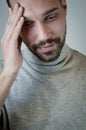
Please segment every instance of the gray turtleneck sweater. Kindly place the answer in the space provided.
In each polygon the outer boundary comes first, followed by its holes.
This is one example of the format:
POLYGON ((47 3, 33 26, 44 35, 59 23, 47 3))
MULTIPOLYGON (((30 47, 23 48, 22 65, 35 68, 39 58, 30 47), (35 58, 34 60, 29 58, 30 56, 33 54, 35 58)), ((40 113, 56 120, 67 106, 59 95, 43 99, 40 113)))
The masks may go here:
POLYGON ((41 61, 35 56, 26 48, 23 52, 23 58, 24 56, 23 64, 16 79, 16 80, 11 88, 9 95, 6 100, 5 104, 6 110, 2 109, 1 112, 2 117, 1 121, 1 123, 3 119, 4 129, 5 130, 6 130, 7 124, 7 120, 9 120, 10 129, 13 130, 86 130, 86 56, 83 55, 78 52, 71 49, 66 45, 65 45, 60 56, 56 61, 47 63, 41 61))

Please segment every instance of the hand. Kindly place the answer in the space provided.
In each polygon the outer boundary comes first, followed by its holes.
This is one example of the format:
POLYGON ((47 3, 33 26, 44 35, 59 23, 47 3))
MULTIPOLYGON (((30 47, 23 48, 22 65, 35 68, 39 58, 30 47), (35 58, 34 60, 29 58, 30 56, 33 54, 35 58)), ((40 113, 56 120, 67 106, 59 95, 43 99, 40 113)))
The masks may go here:
POLYGON ((21 52, 21 46, 22 40, 19 35, 24 21, 24 18, 22 17, 23 15, 23 8, 21 7, 17 4, 15 4, 13 8, 14 9, 9 8, 9 15, 7 24, 6 28, 5 33, 1 40, 1 45, 3 57, 4 63, 4 70, 8 73, 13 73, 18 72, 22 64, 23 60, 23 58, 21 52))

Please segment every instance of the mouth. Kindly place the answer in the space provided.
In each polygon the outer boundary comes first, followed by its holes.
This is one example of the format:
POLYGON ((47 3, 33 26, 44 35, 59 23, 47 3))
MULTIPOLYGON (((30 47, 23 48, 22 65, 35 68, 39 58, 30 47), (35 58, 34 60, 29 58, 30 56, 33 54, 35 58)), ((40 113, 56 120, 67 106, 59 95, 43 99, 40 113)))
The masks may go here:
POLYGON ((51 44, 47 43, 39 48, 39 50, 43 53, 49 52, 53 50, 55 45, 55 42, 51 44))

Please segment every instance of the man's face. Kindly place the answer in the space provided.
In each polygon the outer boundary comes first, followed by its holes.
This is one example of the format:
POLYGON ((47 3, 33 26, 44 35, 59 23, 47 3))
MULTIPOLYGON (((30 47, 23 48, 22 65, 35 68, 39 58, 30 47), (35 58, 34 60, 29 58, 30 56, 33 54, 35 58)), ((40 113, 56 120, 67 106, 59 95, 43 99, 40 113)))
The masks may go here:
POLYGON ((28 48, 38 57, 42 60, 47 62, 52 61, 59 57, 61 51, 65 41, 66 27, 66 4, 65 0, 62 0, 62 4, 59 3, 59 0, 17 0, 20 5, 24 8, 24 15, 23 15, 25 19, 24 23, 22 27, 20 35, 23 40, 28 48))

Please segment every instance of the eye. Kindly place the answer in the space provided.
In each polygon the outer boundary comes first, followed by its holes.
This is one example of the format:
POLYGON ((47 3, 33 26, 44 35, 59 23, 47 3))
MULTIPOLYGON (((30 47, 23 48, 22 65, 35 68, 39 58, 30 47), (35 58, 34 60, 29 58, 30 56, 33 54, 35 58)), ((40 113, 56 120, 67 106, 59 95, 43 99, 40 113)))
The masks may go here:
POLYGON ((45 17, 44 21, 47 22, 51 22, 57 19, 58 15, 58 13, 54 13, 56 14, 52 14, 45 17))
POLYGON ((26 22, 23 24, 23 28, 31 28, 34 24, 34 22, 26 22))

